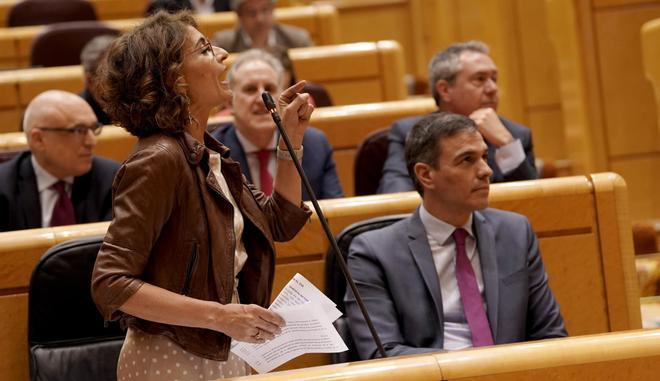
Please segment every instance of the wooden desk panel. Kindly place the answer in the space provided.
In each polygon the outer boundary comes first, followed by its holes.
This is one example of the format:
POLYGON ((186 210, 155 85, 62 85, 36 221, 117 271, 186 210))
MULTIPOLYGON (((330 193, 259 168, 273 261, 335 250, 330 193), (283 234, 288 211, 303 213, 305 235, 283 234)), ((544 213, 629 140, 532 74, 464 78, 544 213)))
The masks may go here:
MULTIPOLYGON (((539 237, 543 257, 552 287, 566 321, 569 332, 577 334, 640 328, 639 294, 637 289, 627 208, 627 196, 624 181, 613 173, 592 175, 497 184, 492 186, 490 201, 492 206, 513 211, 526 212, 539 237)), ((103 234, 109 223, 101 223, 15 232, 0 233, 0 304, 4 311, 15 311, 11 319, 0 321, 0 332, 19 332, 18 340, 9 342, 10 335, 0 342, 0 358, 8 366, 1 368, 0 378, 23 380, 27 372, 26 339, 26 311, 25 294, 32 269, 40 256, 53 244, 72 238, 103 234)), ((276 291, 287 281, 290 274, 298 270, 321 288, 324 284, 323 269, 326 250, 328 246, 317 217, 312 216, 310 221, 291 242, 277 244, 276 291)), ((363 219, 384 215, 411 212, 419 203, 419 196, 414 192, 394 194, 326 200, 320 202, 334 235, 350 224, 363 219)), ((313 361, 326 361, 327 357, 304 358, 305 366, 322 364, 313 361)), ((531 351, 535 344, 519 344, 531 351)), ((468 376, 475 377, 483 374, 471 372, 468 376)), ((456 356, 465 355, 468 351, 456 352, 456 356)), ((506 347, 491 348, 506 352, 506 347)), ((294 361, 287 366, 301 366, 294 361)))

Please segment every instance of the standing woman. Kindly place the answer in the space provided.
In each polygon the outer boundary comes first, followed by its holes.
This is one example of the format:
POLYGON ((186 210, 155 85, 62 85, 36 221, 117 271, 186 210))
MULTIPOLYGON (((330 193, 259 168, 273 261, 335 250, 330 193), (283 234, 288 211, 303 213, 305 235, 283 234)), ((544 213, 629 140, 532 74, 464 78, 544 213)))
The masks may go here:
MULTIPOLYGON (((93 298, 106 320, 122 319, 129 327, 118 365, 118 380, 205 380, 249 374, 249 366, 229 352, 231 340, 258 343, 270 339, 279 332, 284 322, 278 315, 263 308, 269 303, 274 273, 274 242, 292 239, 306 222, 311 212, 302 204, 300 179, 287 152, 279 150, 273 197, 268 197, 246 182, 237 163, 229 159, 228 149, 205 133, 210 110, 232 99, 227 84, 218 80, 227 67, 223 63, 228 53, 212 45, 196 28, 196 23, 189 13, 168 14, 161 11, 113 43, 99 71, 99 93, 105 109, 114 121, 139 138, 136 148, 119 170, 114 182, 113 219, 97 258, 92 281, 93 298)), ((300 156, 303 135, 313 109, 306 94, 297 94, 305 83, 298 83, 282 93, 278 101, 284 124, 300 156)))

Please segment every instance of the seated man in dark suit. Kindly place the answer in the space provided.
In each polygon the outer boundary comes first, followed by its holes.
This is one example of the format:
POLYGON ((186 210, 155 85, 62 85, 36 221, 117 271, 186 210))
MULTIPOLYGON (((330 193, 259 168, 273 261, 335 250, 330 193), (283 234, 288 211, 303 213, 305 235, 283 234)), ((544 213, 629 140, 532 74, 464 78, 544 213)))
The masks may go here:
MULTIPOLYGON (((464 116, 450 113, 436 113, 425 117, 413 127, 405 147, 405 160, 413 181, 422 197, 422 204, 411 216, 385 228, 364 233, 355 238, 349 249, 348 265, 386 351, 391 356, 516 342, 566 336, 563 319, 550 288, 538 248, 537 238, 526 218, 520 214, 488 208, 489 181, 492 171, 487 163, 488 148, 474 121, 464 116)), ((349 287, 345 300, 349 326, 361 358, 368 359, 379 355, 349 287)))
POLYGON ((213 44, 224 49, 229 53, 240 52, 253 48, 269 49, 280 48, 286 49, 311 46, 312 44, 309 34, 306 30, 291 26, 275 23, 273 13, 276 0, 230 0, 230 8, 237 12, 239 24, 236 28, 217 32, 213 38, 213 44))
MULTIPOLYGON (((490 182, 498 182, 533 179, 537 178, 531 133, 529 129, 499 116, 496 112, 498 104, 497 68, 488 54, 488 47, 480 41, 471 41, 452 45, 436 54, 429 64, 429 86, 439 110, 451 112, 467 116, 474 120, 488 147, 488 163, 493 171, 490 182)), ((422 116, 400 119, 392 125, 389 135, 388 157, 384 165, 378 193, 386 193, 412 191, 414 187, 405 167, 404 152, 405 139, 411 128, 422 116)))
MULTIPOLYGON (((243 172, 249 181, 268 194, 272 192, 274 175, 276 170, 277 146, 279 135, 270 114, 263 103, 261 95, 263 91, 269 91, 276 100, 283 88, 283 69, 281 63, 273 56, 263 51, 255 49, 241 54, 232 65, 226 77, 233 94, 232 106, 235 123, 221 127, 212 133, 214 137, 231 149, 230 156, 240 163, 243 172)), ((302 166, 309 179, 316 196, 320 199, 343 197, 343 192, 336 173, 331 147, 326 137, 320 130, 310 127, 305 132, 303 139, 304 156, 302 160, 302 166)), ((310 200, 307 192, 303 188, 303 200, 310 200)))
POLYGON ((23 124, 30 151, 25 151, 10 161, 0 164, 0 231, 8 231, 111 220, 111 185, 119 166, 116 162, 92 156, 96 138, 102 129, 90 107, 80 96, 55 89, 40 94, 32 100, 26 109, 23 124))

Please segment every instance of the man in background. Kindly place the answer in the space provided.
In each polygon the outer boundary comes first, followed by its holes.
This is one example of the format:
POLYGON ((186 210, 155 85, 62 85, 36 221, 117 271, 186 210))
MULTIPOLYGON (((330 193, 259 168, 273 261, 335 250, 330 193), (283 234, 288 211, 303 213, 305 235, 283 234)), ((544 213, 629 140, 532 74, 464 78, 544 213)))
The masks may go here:
POLYGON ((270 50, 281 48, 285 49, 311 46, 312 44, 309 34, 306 30, 292 26, 282 25, 275 22, 273 13, 276 0, 230 0, 231 10, 235 10, 238 16, 239 24, 235 29, 220 31, 213 36, 213 43, 229 52, 241 52, 253 48, 258 48, 270 50))
MULTIPOLYGON (((488 147, 488 163, 493 172, 491 182, 499 182, 534 179, 538 178, 535 162, 531 133, 530 129, 497 115, 497 108, 499 103, 497 81, 498 76, 497 67, 489 55, 488 47, 478 40, 454 44, 436 54, 429 64, 429 86, 438 107, 438 111, 446 111, 466 116, 474 120, 488 147)), ((392 125, 389 134, 388 156, 384 165, 378 193, 388 193, 414 190, 414 186, 405 166, 404 153, 405 140, 412 127, 422 116, 400 119, 392 125)))
POLYGON ((117 37, 110 35, 102 35, 94 38, 87 43, 81 52, 80 58, 81 64, 84 70, 85 87, 80 95, 90 105, 96 116, 99 123, 103 125, 107 125, 111 124, 111 120, 96 100, 94 93, 94 88, 97 69, 106 52, 110 45, 117 37))
MULTIPOLYGON (((276 168, 276 159, 281 153, 276 149, 279 137, 276 126, 264 104, 261 95, 263 91, 269 91, 276 100, 283 89, 283 79, 284 71, 280 62, 273 56, 261 50, 255 49, 241 54, 232 65, 227 75, 228 82, 233 94, 232 100, 234 123, 219 128, 212 133, 214 137, 231 149, 230 156, 240 163, 243 172, 249 181, 269 195, 273 189, 272 183, 276 168)), ((316 196, 320 199, 343 197, 343 192, 338 179, 332 154, 332 149, 326 137, 320 130, 310 127, 305 132, 303 139, 303 149, 300 153, 302 167, 309 179, 316 196)), ((307 191, 303 188, 303 200, 310 200, 307 191)))
POLYGON ((0 231, 6 231, 102 221, 111 219, 111 185, 119 166, 117 162, 92 156, 97 136, 101 130, 101 126, 89 105, 79 95, 57 90, 51 90, 40 94, 31 101, 25 112, 23 127, 30 150, 23 152, 11 160, 0 165, 0 231))

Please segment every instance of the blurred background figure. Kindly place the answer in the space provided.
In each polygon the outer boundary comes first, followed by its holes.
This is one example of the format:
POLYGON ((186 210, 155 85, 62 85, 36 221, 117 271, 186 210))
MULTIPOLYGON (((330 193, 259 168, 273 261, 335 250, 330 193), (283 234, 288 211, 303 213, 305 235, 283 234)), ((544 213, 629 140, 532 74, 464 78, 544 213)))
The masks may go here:
POLYGON ((106 52, 110 45, 117 37, 110 35, 102 35, 94 38, 87 43, 81 52, 80 59, 84 72, 85 87, 81 93, 80 96, 88 102, 95 114, 99 122, 103 125, 107 125, 111 124, 111 120, 96 100, 97 98, 94 94, 95 80, 97 68, 102 58, 104 58, 106 52))
POLYGON ((213 38, 213 43, 229 52, 240 52, 252 48, 267 48, 282 47, 286 49, 293 48, 311 46, 312 44, 309 34, 306 30, 296 27, 278 24, 274 20, 273 12, 275 7, 276 0, 230 0, 231 9, 237 13, 239 24, 235 29, 225 30, 216 33, 213 38))
POLYGON ((230 11, 229 0, 153 0, 147 4, 145 11, 145 16, 150 16, 160 10, 164 10, 170 13, 175 13, 182 10, 189 10, 201 14, 205 14, 230 11))

